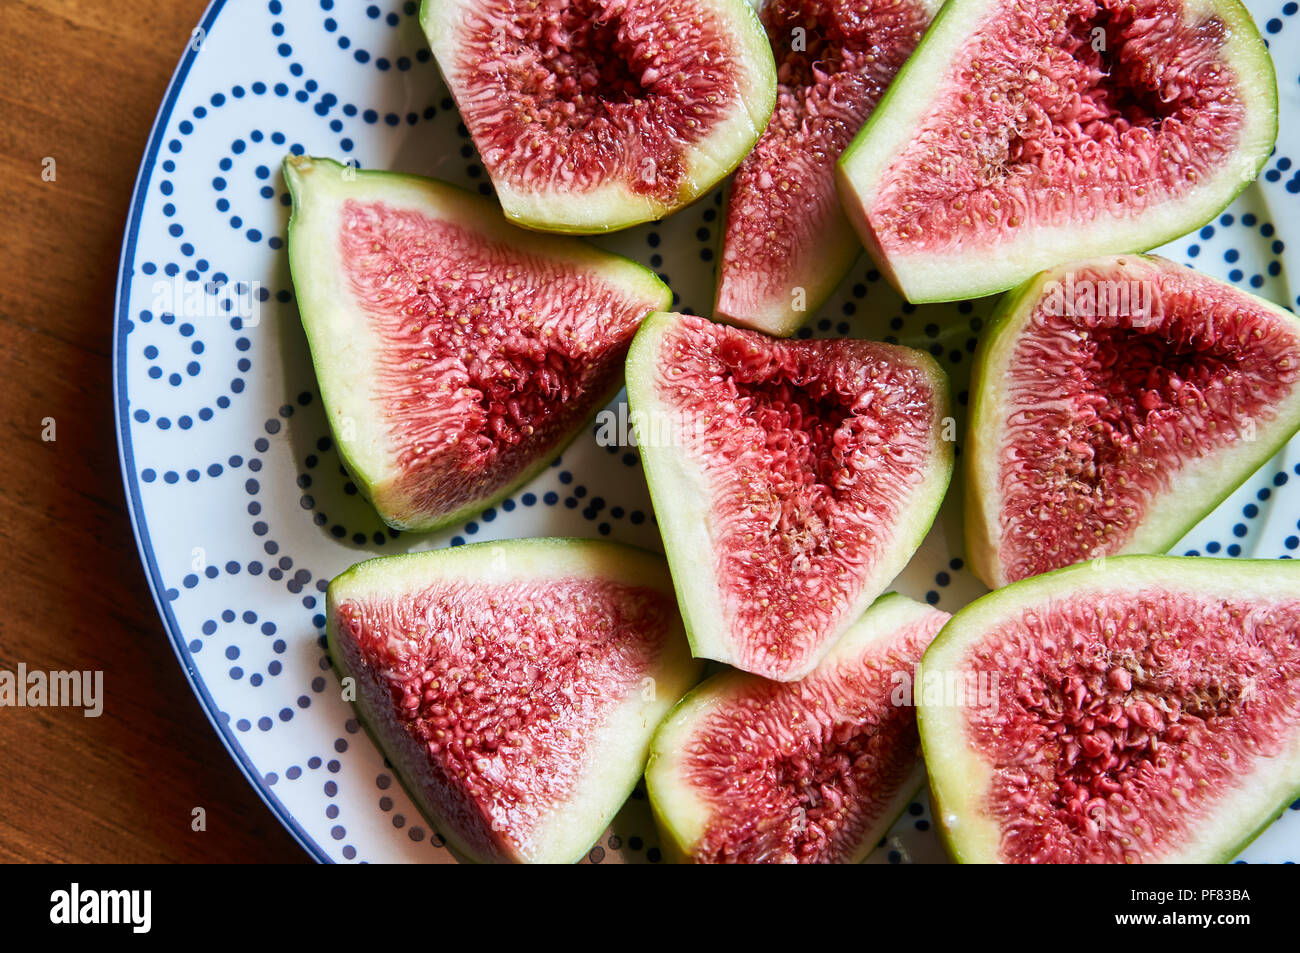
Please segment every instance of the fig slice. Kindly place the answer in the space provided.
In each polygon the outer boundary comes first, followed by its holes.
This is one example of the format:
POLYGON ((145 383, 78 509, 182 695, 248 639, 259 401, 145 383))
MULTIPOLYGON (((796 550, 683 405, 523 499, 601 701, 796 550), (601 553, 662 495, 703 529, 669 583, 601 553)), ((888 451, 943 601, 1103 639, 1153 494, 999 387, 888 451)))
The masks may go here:
POLYGON ((461 859, 482 862, 573 862, 583 857, 639 781, 655 727, 700 675, 701 665, 689 656, 666 567, 659 556, 607 541, 530 538, 374 559, 356 565, 330 582, 326 624, 331 656, 345 686, 354 685, 356 710, 415 800, 461 859))
POLYGON ((1160 257, 1126 256, 1072 263, 1039 274, 999 303, 975 354, 965 466, 967 554, 973 571, 992 587, 1087 559, 1126 553, 1165 553, 1300 429, 1300 322, 1290 311, 1160 257))
POLYGON ((1187 557, 1126 556, 1035 576, 984 596, 954 615, 923 656, 926 677, 959 687, 953 693, 918 693, 920 732, 938 827, 955 859, 968 862, 1079 863, 1223 862, 1232 858, 1300 793, 1300 564, 1287 560, 1223 560, 1187 557))
POLYGON ((880 598, 844 635, 813 672, 798 682, 780 683, 732 670, 714 675, 687 695, 656 732, 646 773, 647 788, 660 832, 670 853, 678 859, 702 863, 861 863, 924 782, 914 710, 897 688, 910 682, 923 652, 949 615, 894 593, 880 598))
POLYGON ((493 504, 533 476, 621 386, 621 367, 632 338, 645 314, 670 302, 671 293, 652 271, 574 239, 536 236, 507 224, 493 202, 436 180, 347 168, 329 160, 290 155, 283 169, 295 202, 288 230, 289 257, 298 301, 328 419, 344 464, 386 523, 401 530, 428 531, 455 523, 493 504))
POLYGON ((777 59, 777 104, 764 133, 738 169, 729 187, 714 309, 719 319, 779 336, 791 335, 827 298, 862 251, 854 231, 841 208, 834 177, 835 163, 919 40, 941 0, 765 0, 758 9, 777 59))
POLYGON ((942 436, 949 403, 947 378, 928 355, 907 348, 859 340, 779 340, 693 316, 658 313, 646 318, 628 356, 627 382, 630 410, 655 511, 693 652, 772 679, 790 681, 806 676, 849 626, 883 592, 915 552, 934 519, 952 474, 953 444, 942 436))
POLYGON ((882 272, 912 303, 966 299, 1005 290, 1062 261, 1151 249, 1205 224, 1254 179, 1273 148, 1277 130, 1277 91, 1272 62, 1247 10, 1236 0, 951 0, 942 10, 880 104, 839 160, 838 177, 846 211, 882 272))
POLYGON ((773 56, 756 15, 744 0, 424 0, 420 19, 433 52, 508 217, 519 224, 545 231, 597 233, 662 218, 703 194, 738 164, 766 126, 776 98, 773 56))

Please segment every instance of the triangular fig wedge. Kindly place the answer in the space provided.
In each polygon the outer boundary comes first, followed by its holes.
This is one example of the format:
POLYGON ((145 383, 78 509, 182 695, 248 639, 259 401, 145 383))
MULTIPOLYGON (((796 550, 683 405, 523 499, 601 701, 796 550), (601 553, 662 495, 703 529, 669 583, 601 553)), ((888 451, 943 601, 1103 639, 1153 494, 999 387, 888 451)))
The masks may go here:
POLYGON ((1225 862, 1233 857, 1300 794, 1300 563, 1288 560, 1224 560, 1188 557, 1128 556, 1051 572, 993 591, 955 614, 929 647, 922 662, 929 691, 918 689, 920 733, 938 828, 954 858, 967 862, 1082 863, 1225 862))
POLYGON ((948 379, 928 355, 904 347, 859 340, 781 340, 687 315, 657 313, 646 319, 629 352, 627 379, 630 410, 655 511, 694 654, 777 680, 797 680, 807 674, 907 563, 928 531, 950 480, 954 453, 943 424, 948 413, 948 379))
POLYGON ((608 825, 641 776, 654 728, 701 673, 701 665, 690 657, 664 561, 651 553, 604 541, 530 538, 375 559, 356 565, 333 580, 328 591, 327 628, 331 657, 346 687, 353 687, 356 710, 415 800, 461 859, 485 862, 572 862, 580 859, 608 825))
POLYGON ((776 97, 773 56, 753 9, 741 0, 424 0, 419 16, 431 48, 508 217, 519 224, 545 231, 597 233, 659 219, 701 196, 739 163, 767 124, 776 97))
POLYGON ((1110 254, 1146 251, 1205 224, 1254 179, 1272 149, 1277 133, 1277 89, 1271 58, 1246 9, 1235 0, 949 0, 839 163, 839 184, 846 211, 882 272, 912 302, 957 300, 1000 292, 1059 262, 1110 254))
POLYGON ((895 593, 881 597, 844 635, 811 673, 798 682, 781 683, 733 670, 714 675, 688 694, 656 732, 646 773, 647 789, 665 846, 676 859, 704 863, 857 863, 866 858, 924 781, 910 685, 924 650, 949 615, 895 593))
POLYGON ((966 545, 971 568, 991 587, 1088 559, 1123 553, 1164 553, 1276 452, 1300 427, 1300 320, 1280 307, 1168 260, 1140 255, 1075 262, 1042 273, 1006 296, 987 325, 974 358, 968 436, 965 447, 966 545))
POLYGON ((859 256, 862 248, 841 206, 835 183, 835 164, 922 35, 942 0, 759 0, 759 13, 777 58, 777 105, 764 133, 737 170, 728 189, 713 313, 721 320, 779 336, 789 335, 812 316, 859 256))
POLYGON ((391 527, 424 532, 455 523, 493 504, 533 476, 619 388, 626 349, 645 314, 669 302, 671 293, 652 271, 574 239, 539 236, 510 226, 492 202, 442 182, 408 175, 361 171, 324 159, 290 155, 283 170, 295 203, 288 230, 288 250, 297 299, 324 403, 341 457, 362 492, 391 527))

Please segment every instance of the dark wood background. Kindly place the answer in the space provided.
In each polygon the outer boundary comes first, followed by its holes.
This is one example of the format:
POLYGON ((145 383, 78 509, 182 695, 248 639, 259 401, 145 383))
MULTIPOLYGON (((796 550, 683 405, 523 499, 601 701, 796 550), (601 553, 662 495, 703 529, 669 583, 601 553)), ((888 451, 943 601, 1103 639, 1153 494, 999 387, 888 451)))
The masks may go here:
POLYGON ((127 519, 111 407, 112 309, 121 239, 133 183, 157 106, 207 0, 0 0, 0 376, 0 669, 103 670, 104 714, 87 719, 78 708, 0 708, 0 862, 293 862, 307 857, 260 800, 229 757, 190 690, 155 612, 127 519), (207 831, 191 831, 191 811, 205 808, 207 831), (42 441, 44 419, 55 418, 55 440, 42 441), (41 178, 46 157, 55 159, 55 181, 41 178))

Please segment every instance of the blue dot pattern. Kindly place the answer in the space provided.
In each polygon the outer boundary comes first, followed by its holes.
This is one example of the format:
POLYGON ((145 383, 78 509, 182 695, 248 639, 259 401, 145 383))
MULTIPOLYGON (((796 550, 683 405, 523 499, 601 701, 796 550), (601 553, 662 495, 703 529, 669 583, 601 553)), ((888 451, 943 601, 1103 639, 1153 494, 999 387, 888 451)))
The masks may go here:
MULTIPOLYGON (((654 516, 620 396, 529 485, 462 524, 431 536, 408 536, 382 525, 343 466, 322 408, 296 309, 284 245, 291 200, 279 169, 286 153, 329 155, 364 168, 395 168, 438 177, 490 196, 491 186, 419 31, 417 3, 269 0, 232 13, 216 2, 196 32, 151 141, 130 221, 115 330, 124 467, 146 566, 166 623, 227 746, 295 836, 319 859, 345 861, 446 860, 445 842, 414 807, 341 696, 324 641, 329 578, 367 556, 522 536, 599 536, 659 549, 654 516)), ((1292 308, 1298 305, 1290 221, 1300 220, 1300 75, 1288 66, 1279 71, 1284 116, 1281 136, 1257 183, 1204 228, 1161 249, 1161 253, 1292 308)), ((996 298, 920 307, 901 301, 866 257, 798 333, 799 338, 851 336, 901 343, 931 353, 951 375, 960 449, 972 355, 996 298)), ((1291 558, 1300 548, 1300 450, 1287 447, 1180 543, 1175 552, 1291 558)), ((672 286, 674 309, 708 315, 723 209, 717 191, 670 219, 613 236, 609 246, 644 262, 672 286)), ((896 582, 897 589, 950 613, 984 591, 965 566, 960 540, 936 531, 896 582)), ((883 864, 942 860, 927 800, 914 801, 870 858, 883 864)), ((1249 4, 1279 65, 1300 61, 1296 2, 1249 4)), ((587 859, 662 860, 654 829, 641 820, 606 835, 587 859)), ((1295 856, 1296 824, 1267 832, 1242 857, 1269 861, 1295 856)), ((954 526, 952 498, 938 524, 954 526)))

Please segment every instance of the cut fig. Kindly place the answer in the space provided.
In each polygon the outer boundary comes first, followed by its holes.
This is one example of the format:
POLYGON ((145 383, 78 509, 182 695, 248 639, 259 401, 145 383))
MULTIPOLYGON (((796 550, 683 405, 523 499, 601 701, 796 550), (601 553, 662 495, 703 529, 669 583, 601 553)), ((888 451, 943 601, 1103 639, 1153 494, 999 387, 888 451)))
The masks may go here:
POLYGON ((659 556, 605 541, 529 539, 380 558, 358 564, 332 581, 328 591, 327 626, 331 655, 341 677, 352 679, 358 713, 402 778, 410 794, 461 858, 481 862, 574 862, 598 839, 641 776, 654 728, 700 675, 700 665, 689 656, 666 567, 659 556))
POLYGON ((656 733, 646 774, 648 792, 665 845, 677 859, 703 863, 859 863, 866 857, 924 782, 915 717, 911 704, 895 704, 899 685, 910 684, 923 652, 949 615, 893 593, 878 600, 807 677, 794 683, 779 683, 735 671, 716 674, 686 696, 656 733))
POLYGON ((659 219, 703 194, 739 163, 767 124, 776 97, 773 57, 757 18, 745 0, 424 0, 420 22, 509 219, 539 230, 594 233, 659 219))
POLYGON ((1225 861, 1233 857, 1296 797, 1300 786, 1300 563, 1284 560, 1246 561, 1175 557, 1128 556, 1048 573, 993 592, 957 613, 930 646, 923 661, 926 674, 958 689, 940 699, 920 695, 919 722, 936 820, 952 854, 964 862, 1185 863, 1225 861))
POLYGON ((777 58, 777 104, 764 134, 739 168, 730 185, 714 309, 719 319, 779 336, 791 335, 832 291, 862 250, 841 206, 834 179, 835 164, 925 30, 941 0, 765 0, 759 13, 777 58))
POLYGON ((947 378, 929 356, 907 348, 859 340, 778 340, 692 316, 658 313, 647 318, 628 355, 627 384, 631 414, 656 515, 694 654, 785 682, 804 677, 908 562, 932 523, 952 474, 953 446, 941 433, 948 409, 947 378))
POLYGON ((509 226, 493 203, 449 185, 420 177, 350 169, 328 160, 289 156, 283 169, 295 202, 289 229, 289 255, 297 298, 325 406, 343 462, 386 523, 398 529, 426 531, 455 523, 492 504, 532 477, 621 386, 622 363, 635 331, 648 311, 666 306, 672 294, 652 272, 626 259, 593 248, 575 239, 544 238, 509 226))
POLYGON ((1270 57, 1246 9, 1236 0, 954 0, 946 4, 887 94, 839 162, 839 183, 846 210, 878 266, 910 302, 968 299, 1013 287, 1040 270, 1068 260, 1151 249, 1209 221, 1254 179, 1273 147, 1277 130, 1277 89, 1270 57))
POLYGON ((991 587, 1102 555, 1165 552, 1300 430, 1300 323, 1293 314, 1219 281, 1158 257, 1129 256, 1072 263, 1040 274, 1005 298, 992 318, 975 355, 965 468, 967 554, 973 570, 991 587))

